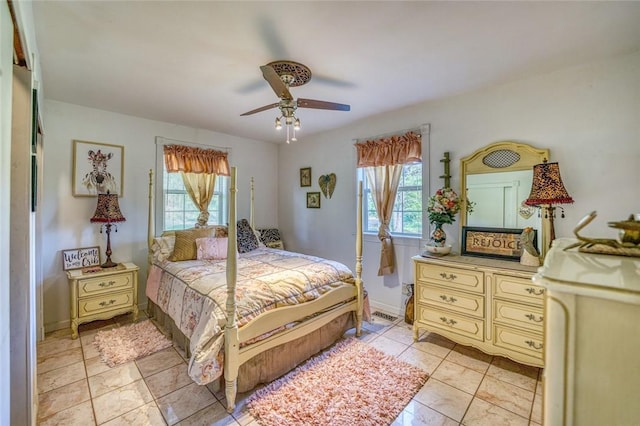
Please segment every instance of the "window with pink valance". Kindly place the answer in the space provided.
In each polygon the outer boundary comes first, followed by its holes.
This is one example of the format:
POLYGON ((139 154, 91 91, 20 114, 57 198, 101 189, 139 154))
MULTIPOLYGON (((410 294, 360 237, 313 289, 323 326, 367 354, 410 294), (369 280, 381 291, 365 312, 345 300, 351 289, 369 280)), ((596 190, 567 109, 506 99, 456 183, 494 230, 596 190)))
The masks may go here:
POLYGON ((228 153, 211 149, 204 149, 195 147, 179 145, 164 145, 164 155, 165 165, 167 172, 180 172, 201 174, 199 173, 214 174, 220 176, 230 176, 230 168, 228 162, 228 153))
POLYGON ((422 157, 421 140, 421 136, 413 132, 409 132, 403 135, 394 136, 361 142, 355 144, 357 151, 357 168, 367 167, 388 166, 418 162, 421 162, 422 157))

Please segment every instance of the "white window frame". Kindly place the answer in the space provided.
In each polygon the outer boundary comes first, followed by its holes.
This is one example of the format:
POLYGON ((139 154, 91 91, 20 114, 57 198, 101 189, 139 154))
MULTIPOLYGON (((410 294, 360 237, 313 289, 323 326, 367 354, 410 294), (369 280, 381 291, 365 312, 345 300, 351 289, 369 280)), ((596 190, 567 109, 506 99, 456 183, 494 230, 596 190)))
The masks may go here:
MULTIPOLYGON (((153 180, 154 188, 154 211, 155 235, 160 235, 165 230, 165 180, 164 145, 174 144, 188 146, 193 146, 201 148, 222 150, 228 152, 230 148, 205 145, 192 143, 160 137, 156 137, 156 160, 155 175, 153 180)), ((216 179, 216 188, 219 188, 220 197, 222 197, 219 209, 220 224, 227 224, 228 220, 228 197, 229 177, 225 176, 218 176, 216 179)), ((191 201, 185 189, 186 202, 191 201)), ((192 224, 186 228, 191 228, 196 224, 192 224)), ((210 226, 215 223, 209 222, 210 226)))

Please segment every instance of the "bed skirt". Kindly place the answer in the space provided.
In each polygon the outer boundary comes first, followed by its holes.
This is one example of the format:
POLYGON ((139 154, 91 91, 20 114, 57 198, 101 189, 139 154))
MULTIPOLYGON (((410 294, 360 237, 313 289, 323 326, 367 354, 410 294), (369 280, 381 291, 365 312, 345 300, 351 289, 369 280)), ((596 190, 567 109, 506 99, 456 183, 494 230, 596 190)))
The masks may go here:
MULTIPOLYGON (((294 340, 270 349, 255 356, 240 366, 238 374, 237 385, 238 392, 246 392, 261 384, 269 383, 274 380, 292 370, 297 366, 316 354, 330 346, 343 336, 345 332, 355 326, 354 312, 347 312, 313 332, 294 340)), ((149 300, 147 312, 150 319, 160 327, 164 333, 170 336, 175 345, 179 350, 184 351, 186 357, 190 357, 189 348, 189 340, 179 329, 171 318, 149 300)), ((222 377, 207 385, 214 393, 224 388, 224 378, 222 377)))

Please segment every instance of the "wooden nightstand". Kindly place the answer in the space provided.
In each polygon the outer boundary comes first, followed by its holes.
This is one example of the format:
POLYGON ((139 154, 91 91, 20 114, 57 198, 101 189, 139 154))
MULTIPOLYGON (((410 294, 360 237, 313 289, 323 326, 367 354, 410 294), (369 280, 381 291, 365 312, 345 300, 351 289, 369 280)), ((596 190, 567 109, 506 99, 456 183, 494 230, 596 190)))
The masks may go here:
POLYGON ((135 320, 138 314, 137 299, 138 273, 139 267, 132 263, 122 263, 116 267, 107 269, 97 272, 85 273, 81 270, 67 271, 70 287, 70 314, 72 334, 72 338, 78 338, 78 325, 84 323, 101 319, 109 319, 124 313, 133 312, 135 320))

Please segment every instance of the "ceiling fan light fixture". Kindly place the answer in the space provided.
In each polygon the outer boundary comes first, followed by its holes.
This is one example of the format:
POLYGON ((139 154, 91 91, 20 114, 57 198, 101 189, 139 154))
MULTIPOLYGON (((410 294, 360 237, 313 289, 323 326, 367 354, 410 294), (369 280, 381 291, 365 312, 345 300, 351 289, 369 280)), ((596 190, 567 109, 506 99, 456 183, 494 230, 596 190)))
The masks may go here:
POLYGON ((294 122, 294 130, 300 130, 301 126, 301 124, 300 120, 296 117, 295 121, 294 122))
POLYGON ((277 117, 275 120, 275 126, 276 130, 280 130, 282 127, 281 121, 281 117, 277 117))

